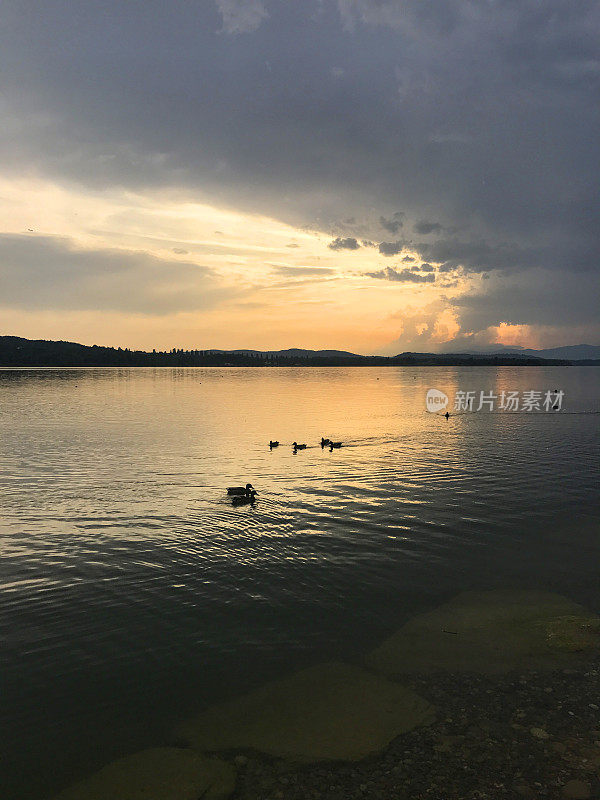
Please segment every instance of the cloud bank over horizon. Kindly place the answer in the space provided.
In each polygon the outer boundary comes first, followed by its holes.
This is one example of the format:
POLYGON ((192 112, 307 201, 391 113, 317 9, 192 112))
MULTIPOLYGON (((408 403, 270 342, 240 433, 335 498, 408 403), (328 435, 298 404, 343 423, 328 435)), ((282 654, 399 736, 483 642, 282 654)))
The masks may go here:
POLYGON ((0 322, 5 332, 50 338, 58 332, 61 309, 66 328, 58 338, 102 337, 101 310, 113 315, 105 343, 146 346, 227 346, 278 348, 292 345, 389 353, 401 349, 440 349, 467 341, 542 346, 600 342, 598 315, 599 258, 600 3, 562 0, 507 2, 463 0, 311 0, 297 4, 258 0, 124 4, 111 0, 73 3, 7 0, 0 11, 0 68, 3 74, 0 189, 0 322))

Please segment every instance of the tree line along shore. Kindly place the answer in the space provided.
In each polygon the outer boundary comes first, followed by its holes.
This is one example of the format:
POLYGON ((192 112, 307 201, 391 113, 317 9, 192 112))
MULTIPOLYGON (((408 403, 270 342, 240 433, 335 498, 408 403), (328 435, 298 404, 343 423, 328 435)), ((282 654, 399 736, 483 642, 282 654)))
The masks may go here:
POLYGON ((466 353, 444 354, 418 353, 404 353, 393 356, 371 356, 323 351, 290 350, 271 352, 247 351, 188 350, 174 348, 169 351, 144 351, 60 341, 32 340, 11 336, 0 336, 0 367, 190 367, 213 366, 219 367, 340 366, 541 366, 600 365, 600 360, 588 359, 580 360, 550 359, 514 354, 501 354, 479 355, 466 353))

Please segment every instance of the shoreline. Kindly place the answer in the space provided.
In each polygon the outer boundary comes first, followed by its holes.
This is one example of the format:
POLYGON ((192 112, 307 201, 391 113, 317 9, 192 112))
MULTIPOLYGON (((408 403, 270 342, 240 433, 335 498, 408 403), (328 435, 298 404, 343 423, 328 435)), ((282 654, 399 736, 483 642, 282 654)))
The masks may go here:
POLYGON ((253 753, 230 755, 238 772, 236 789, 230 800, 379 800, 397 798, 401 800, 494 800, 498 798, 542 798, 552 800, 600 797, 600 661, 597 657, 573 668, 550 671, 517 672, 493 676, 471 673, 441 673, 405 676, 402 682, 438 708, 437 721, 396 737, 383 751, 356 762, 324 762, 302 765, 253 753))

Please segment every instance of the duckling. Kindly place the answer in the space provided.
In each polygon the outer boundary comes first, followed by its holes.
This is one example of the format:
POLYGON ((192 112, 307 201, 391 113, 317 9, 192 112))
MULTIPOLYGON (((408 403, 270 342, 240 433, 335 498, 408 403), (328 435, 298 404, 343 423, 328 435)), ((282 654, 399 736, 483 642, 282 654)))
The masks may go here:
POLYGON ((250 496, 250 491, 254 488, 251 483, 247 483, 245 487, 228 487, 226 491, 228 495, 233 496, 250 496))
POLYGON ((321 447, 323 448, 326 446, 331 444, 331 440, 327 438, 323 438, 322 436, 321 441, 321 447))
POLYGON ((337 449, 342 447, 342 442, 336 442, 330 441, 330 453, 334 448, 337 449))
POLYGON ((255 490, 251 490, 248 495, 237 495, 232 498, 232 506, 238 506, 248 504, 254 504, 257 493, 255 490))
POLYGON ((272 441, 272 439, 269 443, 269 447, 272 449, 279 446, 279 442, 277 441, 272 441))
POLYGON ((293 445, 294 451, 306 449, 308 445, 304 444, 298 444, 295 442, 293 442, 293 445))

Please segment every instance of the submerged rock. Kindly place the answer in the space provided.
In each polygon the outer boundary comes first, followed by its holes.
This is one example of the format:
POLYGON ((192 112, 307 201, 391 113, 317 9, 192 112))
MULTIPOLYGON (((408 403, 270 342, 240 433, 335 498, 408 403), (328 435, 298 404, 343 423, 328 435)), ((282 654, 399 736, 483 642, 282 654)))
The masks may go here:
POLYGON ((411 690, 354 666, 341 663, 329 663, 304 670, 283 679, 268 684, 241 697, 211 708, 179 728, 177 733, 199 751, 245 748, 302 761, 335 760, 357 760, 382 749, 395 737, 420 725, 432 723, 434 716, 433 707, 411 690))
POLYGON ((524 668, 554 668, 572 662, 575 653, 596 649, 600 644, 600 618, 568 599, 555 594, 532 591, 465 592, 439 608, 414 618, 367 656, 366 665, 388 675, 446 670, 497 673, 524 668))
POLYGON ((146 750, 110 763, 88 778, 68 788, 56 796, 54 800, 197 800, 201 797, 205 800, 224 800, 233 792, 235 785, 235 771, 231 766, 217 759, 203 757, 190 750, 174 748, 156 748, 146 750))
POLYGON ((591 788, 589 783, 579 780, 572 780, 565 784, 562 789, 564 797, 569 798, 572 800, 586 800, 591 797, 591 788))

